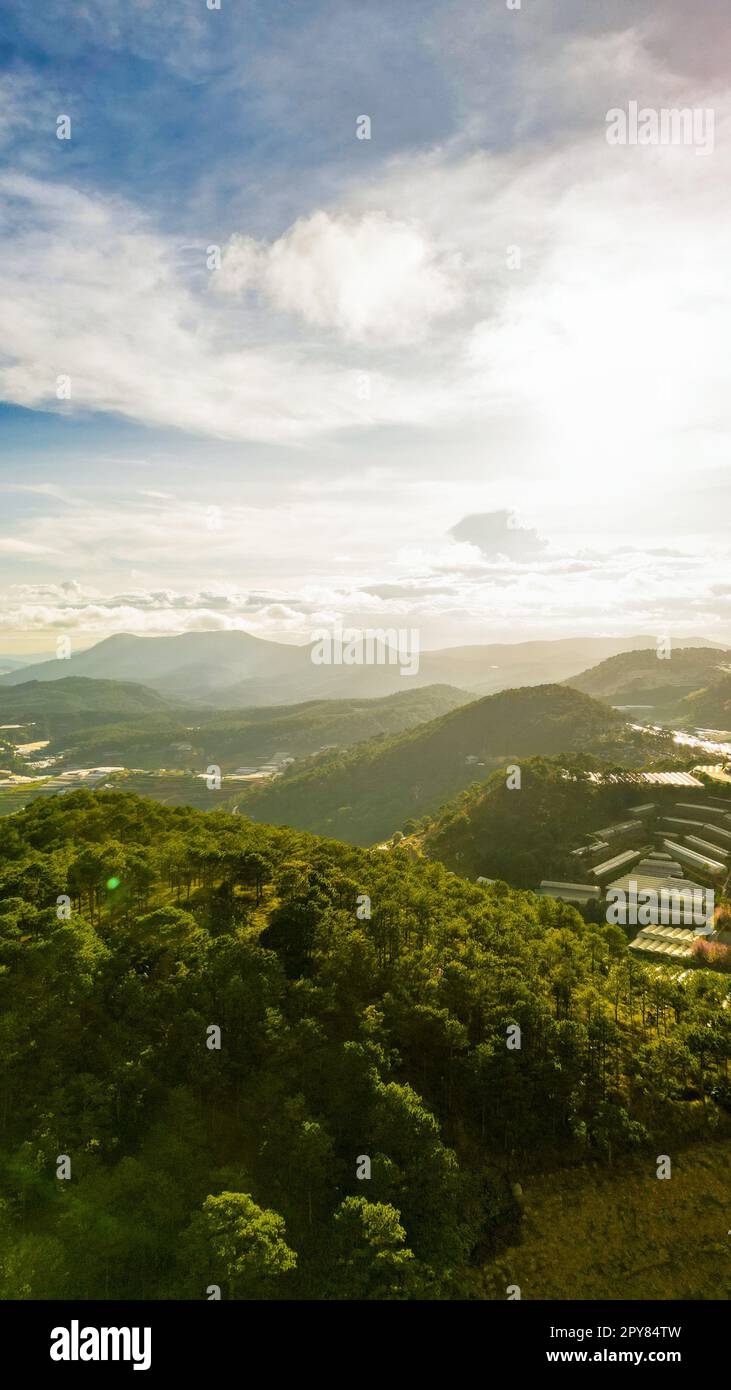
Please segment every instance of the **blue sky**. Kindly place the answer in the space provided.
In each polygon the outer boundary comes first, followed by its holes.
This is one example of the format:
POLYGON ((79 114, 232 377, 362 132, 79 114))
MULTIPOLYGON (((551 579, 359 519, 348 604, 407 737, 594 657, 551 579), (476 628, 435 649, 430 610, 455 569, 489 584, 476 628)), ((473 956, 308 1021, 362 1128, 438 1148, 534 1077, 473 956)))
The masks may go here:
POLYGON ((722 0, 622 0, 588 6, 581 0, 449 0, 445 3, 259 3, 139 0, 9 0, 0 23, 0 307, 5 328, 0 361, 0 654, 48 650, 64 632, 80 647, 118 630, 149 632, 232 626, 295 642, 328 621, 419 626, 424 646, 597 632, 706 635, 731 643, 727 351, 731 305, 724 224, 729 208, 729 17, 722 0), (610 148, 605 113, 629 103, 713 110, 714 148, 610 148), (56 139, 58 117, 70 117, 70 140, 56 139), (370 139, 356 138, 360 115, 371 119, 370 139))

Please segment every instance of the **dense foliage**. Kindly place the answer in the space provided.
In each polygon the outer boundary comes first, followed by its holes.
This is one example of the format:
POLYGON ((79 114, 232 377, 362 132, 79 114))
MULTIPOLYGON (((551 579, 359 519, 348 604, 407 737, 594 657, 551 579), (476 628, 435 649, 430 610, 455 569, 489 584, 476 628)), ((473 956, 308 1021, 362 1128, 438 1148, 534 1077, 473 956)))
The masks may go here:
MULTIPOLYGON (((416 841, 420 851, 464 875, 503 878, 518 886, 535 887, 543 878, 576 881, 592 881, 582 863, 570 851, 589 843, 592 833, 609 824, 627 820, 630 810, 645 801, 657 805, 659 815, 672 816, 682 814, 675 809, 678 800, 690 799, 692 792, 679 793, 678 787, 636 784, 625 780, 596 782, 590 774, 602 765, 589 755, 567 766, 564 760, 528 759, 521 764, 520 794, 510 787, 505 768, 497 770, 485 782, 472 787, 417 827, 416 841)), ((603 775, 609 779, 612 769, 601 767, 603 775)), ((731 788, 727 806, 731 812, 731 788)), ((716 796, 723 785, 714 786, 716 796)))
POLYGON ((411 820, 433 812, 463 789, 486 776, 506 759, 590 748, 603 757, 635 764, 648 758, 648 738, 630 728, 613 710, 565 686, 545 685, 506 691, 472 702, 439 719, 393 738, 369 742, 348 752, 325 755, 260 788, 252 789, 238 804, 257 820, 293 826, 365 846, 386 839, 411 820))
POLYGON ((729 980, 700 969, 685 983, 629 959, 621 930, 585 924, 572 908, 497 884, 487 891, 399 851, 364 851, 223 814, 166 807, 125 794, 81 792, 39 803, 0 824, 0 1294, 4 1297, 205 1297, 212 1284, 230 1298, 444 1298, 484 1296, 484 1259, 516 1235, 521 1214, 510 1185, 531 1170, 587 1160, 611 1163, 627 1149, 653 1156, 725 1128, 730 1015, 723 1007, 729 980), (517 1024, 522 1046, 507 1047, 517 1024))
POLYGON ((162 713, 169 707, 163 697, 141 684, 111 680, 94 680, 82 677, 65 677, 55 681, 32 680, 7 687, 0 686, 0 723, 13 721, 32 728, 34 739, 63 736, 114 720, 138 718, 162 713))
POLYGON ((243 764, 265 762, 274 757, 310 755, 330 744, 346 748, 360 741, 395 732, 432 719, 463 704, 468 698, 464 693, 447 686, 429 686, 380 698, 355 700, 316 700, 297 705, 257 707, 243 710, 168 709, 117 723, 105 722, 101 727, 87 728, 69 740, 67 728, 57 730, 49 752, 64 752, 66 766, 120 765, 138 768, 191 768, 216 764, 224 771, 234 770, 243 764))

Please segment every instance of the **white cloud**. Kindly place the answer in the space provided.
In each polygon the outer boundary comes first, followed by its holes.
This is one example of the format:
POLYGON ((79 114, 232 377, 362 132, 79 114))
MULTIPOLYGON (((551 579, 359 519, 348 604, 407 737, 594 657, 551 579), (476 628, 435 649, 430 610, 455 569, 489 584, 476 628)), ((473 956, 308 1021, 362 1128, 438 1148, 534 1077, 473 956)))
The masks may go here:
POLYGON ((50 553, 50 548, 45 546, 32 543, 18 538, 8 537, 0 537, 0 554, 11 555, 38 555, 50 553))
POLYGON ((497 553, 489 558, 475 545, 435 536, 432 548, 404 548, 390 567, 391 578, 386 581, 364 571, 350 578, 327 576, 326 561, 319 575, 315 559, 290 590, 262 585, 245 590, 230 582, 204 586, 106 590, 73 581, 57 584, 14 586, 3 595, 0 630, 25 634, 46 630, 75 632, 96 639, 114 631, 157 633, 203 630, 244 630, 279 640, 306 642, 313 627, 340 619, 349 625, 381 625, 399 621, 419 628, 424 646, 441 646, 460 641, 515 640, 527 637, 606 633, 616 635, 670 633, 678 638, 709 637, 731 645, 731 602, 717 576, 727 567, 728 553, 714 550, 659 553, 652 548, 597 552, 546 550, 510 556, 497 553))
POLYGON ((724 218, 731 182, 731 103, 727 93, 700 93, 716 110, 716 153, 699 158, 691 148, 609 148, 604 138, 604 115, 626 92, 691 102, 699 95, 652 60, 640 33, 567 45, 548 77, 576 94, 584 125, 554 146, 539 144, 498 154, 447 147, 400 159, 343 194, 339 205, 304 216, 270 244, 239 234, 228 243, 220 270, 207 272, 202 244, 198 273, 181 269, 177 246, 125 203, 15 174, 0 180, 9 232, 0 292, 5 337, 0 389, 8 401, 53 410, 114 412, 145 423, 223 439, 305 444, 330 433, 405 426, 441 433, 448 451, 455 432, 471 431, 477 449, 491 431, 512 477, 549 473, 554 494, 569 498, 596 473, 616 499, 629 482, 660 480, 669 463, 679 471, 724 462, 722 433, 731 423, 724 368, 731 313, 724 218), (57 375, 71 377, 71 401, 56 401, 57 375), (508 268, 510 246, 520 247, 521 269, 508 268))
POLYGON ((175 273, 172 247, 127 205, 21 176, 6 175, 0 181, 0 198, 9 227, 0 277, 0 313, 4 326, 4 352, 0 375, 0 391, 5 399, 27 407, 119 413, 150 425, 167 426, 223 438, 283 441, 357 421, 358 401, 346 374, 335 364, 310 365, 306 357, 278 344, 256 348, 245 342, 232 347, 209 298, 197 296, 175 273), (58 405, 58 376, 70 377, 71 400, 58 405))
MULTIPOLYGON (((0 545, 14 559, 44 557, 44 573, 82 570, 99 588, 71 610, 62 598, 13 599, 4 624, 73 621, 98 633, 120 627, 240 624, 273 634, 301 632, 306 602, 355 620, 358 613, 413 615, 433 630, 435 642, 592 628, 597 613, 613 631, 654 630, 687 607, 698 630, 714 636, 728 621, 728 599, 717 590, 729 558, 707 538, 723 538, 729 513, 727 347, 731 326, 726 224, 731 184, 731 99, 659 64, 643 30, 558 44, 524 96, 531 137, 518 148, 484 140, 478 123, 449 145, 366 166, 371 172, 267 243, 240 233, 227 244, 221 271, 206 273, 203 241, 197 265, 131 204, 17 172, 0 179, 6 237, 0 304, 4 328, 0 391, 17 404, 65 412, 111 412, 153 427, 174 427, 206 438, 309 446, 294 454, 245 458, 233 485, 214 447, 193 483, 194 464, 158 472, 154 453, 144 473, 151 486, 125 496, 122 460, 100 462, 99 478, 123 488, 112 506, 101 485, 91 502, 56 493, 57 483, 16 485, 50 504, 42 514, 22 497, 17 534, 0 545), (717 149, 703 158, 688 148, 611 148, 604 138, 605 110, 627 101, 714 106, 717 149), (553 542, 545 553, 491 523, 445 537, 457 519, 504 513, 515 506, 553 542), (55 399, 59 373, 71 377, 71 401, 55 399), (206 526, 206 504, 221 506, 221 531, 206 526), (237 578, 224 603, 210 578, 237 578), (128 582, 134 567, 141 591, 107 596, 128 582), (510 269, 507 248, 518 246, 522 268, 510 269), (551 95, 550 120, 535 134, 551 95)), ((22 122, 30 92, 17 88, 8 119, 22 122)), ((483 83, 483 61, 476 49, 474 77, 483 83)))
POLYGON ((299 316, 314 327, 337 330, 347 340, 385 346, 421 340, 434 320, 454 310, 461 298, 456 257, 440 257, 418 226, 377 211, 355 217, 319 211, 298 221, 281 237, 268 246, 237 234, 226 247, 216 287, 230 293, 258 289, 275 308, 299 316))

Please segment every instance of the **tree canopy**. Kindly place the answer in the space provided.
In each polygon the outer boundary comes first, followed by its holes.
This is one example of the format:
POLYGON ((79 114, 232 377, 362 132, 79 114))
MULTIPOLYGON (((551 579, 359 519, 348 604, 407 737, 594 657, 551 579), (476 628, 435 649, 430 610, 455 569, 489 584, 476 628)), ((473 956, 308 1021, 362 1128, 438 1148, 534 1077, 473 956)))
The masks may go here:
POLYGON ((479 1298, 482 1262, 517 1234, 522 1214, 512 1186, 528 1172, 575 1163, 617 1164, 627 1152, 654 1154, 728 1129, 729 981, 701 967, 684 980, 631 959, 621 931, 584 922, 572 907, 497 883, 485 889, 400 849, 367 851, 226 814, 165 806, 124 793, 81 791, 35 804, 0 824, 0 1296, 27 1298, 205 1298, 212 1284, 227 1298, 479 1298))

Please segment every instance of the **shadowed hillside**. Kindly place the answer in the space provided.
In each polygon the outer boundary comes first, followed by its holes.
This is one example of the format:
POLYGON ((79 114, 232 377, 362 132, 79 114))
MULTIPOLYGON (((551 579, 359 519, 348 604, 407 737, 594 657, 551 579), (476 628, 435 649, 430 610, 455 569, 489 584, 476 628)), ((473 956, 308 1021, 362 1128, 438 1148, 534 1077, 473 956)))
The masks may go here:
POLYGON ((731 652, 704 647, 679 647, 673 647, 669 658, 659 658, 655 647, 644 651, 626 652, 613 656, 581 674, 566 681, 572 688, 615 705, 648 705, 656 717, 670 718, 679 711, 685 696, 714 682, 721 671, 728 670, 731 659, 731 652))
POLYGON ((726 731, 731 730, 731 673, 715 681, 706 688, 694 692, 686 697, 679 708, 679 712, 684 723, 697 727, 706 727, 726 731))
MULTIPOLYGON (((672 815, 679 796, 677 787, 653 787, 649 791, 627 782, 593 782, 578 759, 568 778, 564 760, 549 761, 536 758, 522 762, 520 789, 510 787, 504 766, 493 773, 487 780, 467 789, 422 826, 412 840, 420 852, 447 865, 452 870, 470 877, 503 878, 520 886, 535 887, 542 878, 575 881, 586 876, 586 869, 570 852, 586 842, 590 832, 626 818, 629 810, 648 798, 666 806, 665 814, 672 815)), ((596 760, 587 759, 590 768, 596 760)))
POLYGON ((52 682, 33 679, 10 687, 0 686, 0 723, 35 723, 37 735, 44 737, 54 733, 63 733, 121 719, 128 719, 163 713, 169 708, 168 702, 159 694, 139 683, 66 676, 52 682))
POLYGON ((377 699, 312 701, 301 705, 280 705, 244 710, 169 710, 146 717, 94 728, 71 742, 65 737, 53 743, 50 752, 64 748, 68 765, 118 764, 142 768, 175 768, 204 767, 212 762, 228 772, 245 763, 285 756, 303 757, 329 745, 346 747, 381 734, 397 732, 457 708, 469 699, 465 694, 450 687, 430 686, 377 699))
POLYGON ((539 686, 502 692, 471 703, 438 720, 391 739, 375 740, 344 755, 326 756, 263 787, 250 792, 239 802, 242 810, 259 820, 291 825, 365 845, 386 838, 410 821, 434 810, 469 784, 485 778, 493 767, 507 758, 589 749, 608 757, 636 759, 643 739, 632 733, 619 715, 586 696, 562 686, 539 686))

